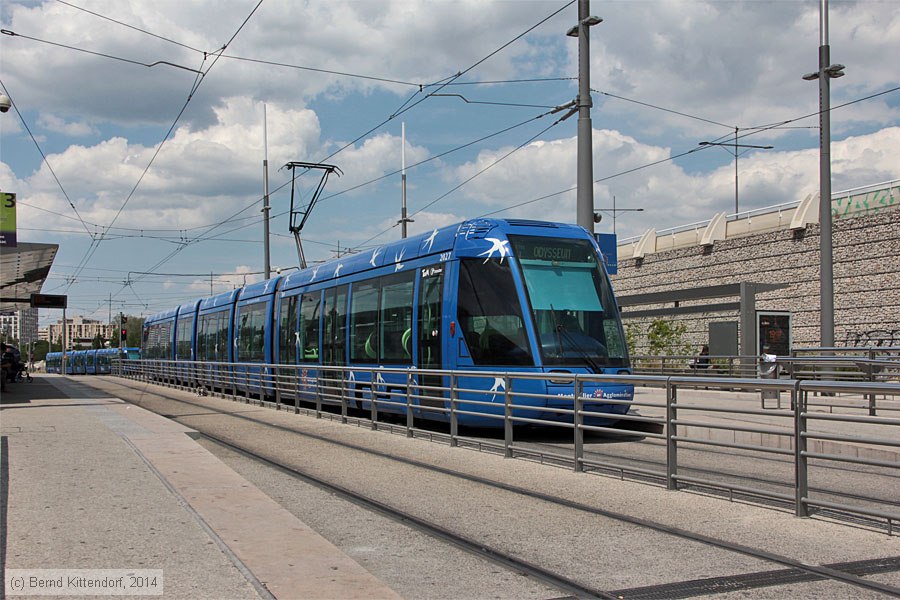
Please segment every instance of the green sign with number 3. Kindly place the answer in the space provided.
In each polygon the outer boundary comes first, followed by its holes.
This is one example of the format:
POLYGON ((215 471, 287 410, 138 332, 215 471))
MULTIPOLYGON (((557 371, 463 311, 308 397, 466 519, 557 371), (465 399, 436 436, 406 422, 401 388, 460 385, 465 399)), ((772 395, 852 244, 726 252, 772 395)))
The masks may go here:
POLYGON ((0 192, 0 246, 11 247, 16 247, 17 243, 16 230, 16 193, 0 192))

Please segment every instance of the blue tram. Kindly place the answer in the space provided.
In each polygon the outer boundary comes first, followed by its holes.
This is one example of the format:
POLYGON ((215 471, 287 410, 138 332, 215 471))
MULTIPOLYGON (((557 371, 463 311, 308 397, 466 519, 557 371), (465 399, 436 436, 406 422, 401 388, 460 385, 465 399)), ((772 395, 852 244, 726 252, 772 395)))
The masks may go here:
MULTIPOLYGON (((174 362, 177 379, 187 379, 176 370, 197 360, 204 364, 194 374, 199 384, 216 386, 230 374, 236 387, 250 394, 268 394, 270 365, 292 365, 298 372, 290 393, 311 402, 324 391, 319 382, 342 376, 334 368, 350 369, 345 386, 364 409, 371 395, 404 403, 409 372, 416 386, 448 388, 448 375, 415 373, 419 370, 485 371, 514 373, 629 374, 631 369, 619 312, 595 239, 581 227, 557 223, 507 219, 479 219, 440 229, 192 303, 150 317, 144 322, 143 357, 174 362), (393 371, 380 371, 373 382, 371 369, 394 367, 393 371)), ((555 380, 515 379, 515 404, 572 410, 574 393, 571 377, 555 380)), ((582 392, 586 410, 624 414, 628 404, 610 404, 604 400, 631 401, 633 385, 584 382, 582 392)), ((490 403, 465 410, 503 415, 503 381, 492 378, 459 376, 458 388, 487 392, 467 399, 490 403)), ((427 409, 447 406, 449 399, 430 391, 414 403, 417 417, 446 420, 447 414, 427 409)), ((517 410, 516 415, 532 418, 570 420, 571 414, 517 410)), ((498 420, 465 414, 459 422, 478 425, 499 425, 498 420)))
MULTIPOLYGON (((126 348, 110 348, 72 351, 66 352, 66 374, 110 374, 113 360, 119 359, 126 360, 139 360, 141 356, 140 348, 130 347, 126 348)), ((63 352, 48 352, 45 357, 46 373, 61 373, 63 352)))
POLYGON ((59 374, 61 372, 62 352, 48 352, 45 357, 45 369, 47 373, 55 373, 59 374))

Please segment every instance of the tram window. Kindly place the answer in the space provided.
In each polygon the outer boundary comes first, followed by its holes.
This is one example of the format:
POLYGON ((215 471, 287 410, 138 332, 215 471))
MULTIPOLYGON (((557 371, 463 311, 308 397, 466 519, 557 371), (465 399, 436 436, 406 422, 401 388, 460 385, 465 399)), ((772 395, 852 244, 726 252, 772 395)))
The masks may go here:
POLYGON ((279 364, 295 364, 299 344, 297 331, 298 313, 297 307, 299 296, 292 296, 282 299, 280 308, 279 333, 279 364))
POLYGON ((209 315, 206 315, 201 318, 201 330, 198 334, 198 358, 203 361, 213 361, 214 343, 210 344, 210 338, 214 336, 214 325, 209 315))
POLYGON ((203 316, 199 317, 198 328, 196 339, 196 356, 199 361, 207 361, 207 345, 208 325, 209 321, 208 316, 203 316))
POLYGON ((301 299, 299 331, 300 339, 300 346, 302 350, 301 362, 318 362, 319 354, 319 333, 320 329, 319 318, 319 309, 321 301, 321 292, 318 291, 310 294, 303 294, 301 299))
POLYGON ((414 282, 414 272, 410 272, 382 279, 379 327, 379 338, 380 362, 387 363, 396 363, 407 362, 411 360, 412 309, 414 282))
POLYGON ((523 312, 513 279, 509 261, 500 259, 464 259, 460 263, 457 318, 475 365, 530 365, 534 364, 524 325, 523 312))
POLYGON ((438 273, 421 279, 419 294, 418 328, 419 342, 419 367, 425 369, 437 369, 441 367, 441 351, 440 338, 442 326, 442 310, 441 306, 443 275, 443 269, 438 273))
POLYGON ((342 365, 345 361, 347 301, 347 285, 325 291, 325 335, 323 341, 324 347, 324 364, 331 365, 342 365))
POLYGON ((229 351, 229 326, 227 312, 225 311, 216 312, 215 347, 215 360, 221 362, 227 362, 229 358, 228 349, 229 351))
POLYGON ((161 326, 161 358, 165 360, 171 360, 172 356, 172 330, 173 322, 167 322, 161 326))
POLYGON ((537 338, 544 365, 586 365, 593 369, 627 366, 627 354, 618 313, 608 279, 601 269, 600 259, 593 245, 587 240, 517 236, 509 237, 519 264, 533 315, 537 338))
POLYGON ((364 282, 354 285, 351 299, 350 328, 350 362, 375 362, 378 358, 378 339, 376 335, 376 322, 378 314, 378 303, 379 291, 376 282, 364 282))
POLYGON ((177 330, 176 359, 181 360, 191 360, 191 342, 194 317, 192 317, 178 319, 177 330))
POLYGON ((242 362, 248 361, 255 362, 261 362, 265 360, 264 346, 266 307, 266 302, 262 302, 241 307, 239 314, 238 360, 242 362))

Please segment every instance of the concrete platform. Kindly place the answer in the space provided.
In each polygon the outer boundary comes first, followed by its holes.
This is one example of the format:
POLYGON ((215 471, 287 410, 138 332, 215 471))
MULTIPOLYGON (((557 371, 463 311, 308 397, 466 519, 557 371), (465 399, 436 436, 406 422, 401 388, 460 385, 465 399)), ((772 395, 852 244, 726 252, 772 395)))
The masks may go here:
MULTIPOLYGON (((87 391, 82 397, 69 397, 54 384, 54 376, 36 376, 33 383, 14 384, 0 397, 0 481, 1 566, 7 595, 22 591, 10 588, 10 578, 21 570, 161 570, 162 585, 148 592, 174 598, 400 598, 394 591, 187 436, 183 426, 123 401, 87 391)), ((147 589, 133 595, 148 595, 147 589)))

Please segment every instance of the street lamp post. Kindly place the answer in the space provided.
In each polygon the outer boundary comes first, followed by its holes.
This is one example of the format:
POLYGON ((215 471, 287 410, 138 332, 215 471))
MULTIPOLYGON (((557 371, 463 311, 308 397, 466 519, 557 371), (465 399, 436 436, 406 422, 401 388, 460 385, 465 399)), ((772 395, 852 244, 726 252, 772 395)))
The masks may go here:
POLYGON ((844 65, 830 63, 830 47, 828 41, 828 7, 827 0, 821 0, 820 9, 820 28, 819 71, 802 76, 805 81, 819 80, 820 122, 820 166, 819 170, 820 188, 819 220, 820 224, 820 343, 822 347, 834 347, 834 300, 831 195, 830 130, 830 79, 843 76, 844 65))
POLYGON ((734 156, 735 160, 735 214, 739 213, 739 198, 738 159, 741 153, 737 148, 746 148, 745 152, 751 149, 773 149, 772 145, 760 145, 738 144, 738 127, 735 127, 733 143, 725 142, 714 142, 704 141, 699 143, 700 146, 720 146, 734 156))
POLYGON ((578 114, 577 137, 577 199, 576 210, 577 224, 592 232, 594 224, 593 215, 592 128, 590 112, 592 105, 590 91, 590 73, 589 28, 602 22, 602 18, 589 15, 589 0, 578 0, 578 24, 567 31, 567 36, 579 38, 579 91, 577 101, 578 114))

